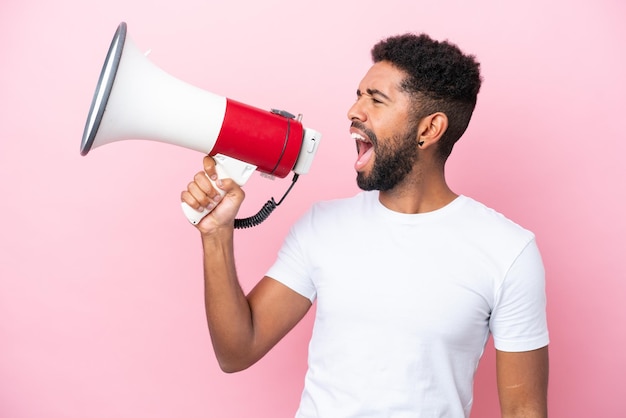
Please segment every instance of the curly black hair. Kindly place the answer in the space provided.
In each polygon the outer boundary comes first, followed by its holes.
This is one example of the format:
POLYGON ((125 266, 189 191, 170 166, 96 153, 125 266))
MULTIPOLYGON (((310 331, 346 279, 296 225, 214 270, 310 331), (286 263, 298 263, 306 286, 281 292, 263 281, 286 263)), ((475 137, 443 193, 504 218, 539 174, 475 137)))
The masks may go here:
POLYGON ((448 118, 448 128, 440 140, 438 148, 439 157, 444 161, 448 158, 454 145, 466 130, 475 107, 482 80, 480 73, 480 65, 473 55, 466 55, 454 44, 447 41, 437 41, 424 34, 406 34, 390 37, 379 42, 372 48, 371 53, 374 63, 386 61, 407 74, 400 88, 412 95, 413 99, 415 116, 418 120, 435 112, 445 113, 448 118))

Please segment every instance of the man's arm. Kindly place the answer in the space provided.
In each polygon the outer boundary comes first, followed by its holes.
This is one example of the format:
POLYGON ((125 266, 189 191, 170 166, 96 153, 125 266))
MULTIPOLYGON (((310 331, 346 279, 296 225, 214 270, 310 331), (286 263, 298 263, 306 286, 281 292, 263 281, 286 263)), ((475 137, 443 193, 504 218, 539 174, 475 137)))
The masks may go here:
POLYGON ((228 373, 245 369, 263 357, 304 316, 311 306, 310 300, 267 276, 262 279, 247 297, 239 284, 235 265, 233 240, 234 230, 234 219, 244 198, 244 193, 234 181, 227 179, 216 183, 225 193, 223 198, 208 180, 207 175, 216 182, 215 167, 213 159, 207 156, 204 160, 204 171, 197 174, 182 194, 180 198, 194 209, 209 208, 213 210, 196 225, 202 237, 204 262, 205 304, 208 325, 215 353, 221 368, 228 373))
POLYGON ((238 282, 232 254, 232 243, 223 248, 221 242, 215 243, 211 237, 203 237, 205 256, 205 305, 207 321, 216 357, 222 370, 230 373, 245 369, 260 359, 302 319, 311 306, 310 300, 269 277, 264 277, 246 297, 238 282))
POLYGON ((507 352, 496 350, 497 382, 502 418, 547 418, 547 396, 549 367, 548 346, 539 349, 525 352, 507 352))

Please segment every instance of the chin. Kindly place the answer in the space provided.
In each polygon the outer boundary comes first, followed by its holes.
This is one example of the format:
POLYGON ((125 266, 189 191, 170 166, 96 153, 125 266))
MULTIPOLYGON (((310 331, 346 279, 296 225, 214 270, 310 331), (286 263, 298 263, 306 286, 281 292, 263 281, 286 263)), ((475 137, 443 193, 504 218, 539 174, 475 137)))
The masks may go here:
POLYGON ((356 181, 357 185, 361 190, 368 191, 376 190, 376 188, 374 184, 372 184, 371 180, 362 172, 357 172, 357 174, 356 181))

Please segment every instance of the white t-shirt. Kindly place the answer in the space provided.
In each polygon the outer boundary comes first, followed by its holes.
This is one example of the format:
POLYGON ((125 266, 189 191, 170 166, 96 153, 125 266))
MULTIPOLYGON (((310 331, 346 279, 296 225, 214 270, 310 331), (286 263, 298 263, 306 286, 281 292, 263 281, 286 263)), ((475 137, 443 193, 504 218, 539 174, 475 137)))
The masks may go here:
POLYGON ((353 198, 317 203, 293 226, 267 275, 317 303, 314 327, 309 349, 309 365, 297 417, 347 418, 352 417, 469 417, 472 401, 473 377, 490 331, 496 348, 503 351, 525 351, 547 346, 548 338, 545 309, 544 268, 533 234, 471 198, 460 196, 448 205, 433 212, 409 215, 390 211, 378 201, 378 192, 361 192, 353 198))

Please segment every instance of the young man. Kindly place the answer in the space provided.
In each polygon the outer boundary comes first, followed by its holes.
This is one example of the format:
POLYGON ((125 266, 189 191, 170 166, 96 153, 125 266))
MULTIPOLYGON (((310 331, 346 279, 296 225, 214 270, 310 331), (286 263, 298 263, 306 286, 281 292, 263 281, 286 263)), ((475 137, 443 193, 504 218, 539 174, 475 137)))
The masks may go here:
POLYGON ((195 208, 215 208, 199 225, 204 251, 206 314, 216 356, 224 372, 243 370, 261 358, 304 316, 316 299, 317 306, 304 391, 297 417, 470 417, 473 377, 489 334, 493 335, 496 351, 498 391, 503 417, 543 417, 547 416, 548 336, 545 313, 544 269, 533 234, 479 203, 449 189, 444 176, 445 160, 469 123, 481 82, 478 63, 451 43, 433 41, 427 35, 405 35, 388 38, 372 48, 373 65, 358 86, 356 101, 348 113, 351 135, 356 143, 358 155, 355 165, 358 184, 364 191, 351 198, 318 203, 293 226, 272 268, 246 297, 239 286, 233 255, 233 223, 245 193, 231 180, 217 181, 226 194, 222 199, 204 174, 216 179, 213 159, 205 157, 204 168, 182 194, 182 200, 195 208))

